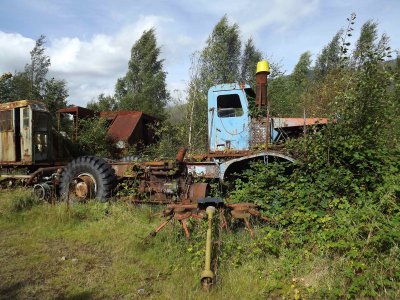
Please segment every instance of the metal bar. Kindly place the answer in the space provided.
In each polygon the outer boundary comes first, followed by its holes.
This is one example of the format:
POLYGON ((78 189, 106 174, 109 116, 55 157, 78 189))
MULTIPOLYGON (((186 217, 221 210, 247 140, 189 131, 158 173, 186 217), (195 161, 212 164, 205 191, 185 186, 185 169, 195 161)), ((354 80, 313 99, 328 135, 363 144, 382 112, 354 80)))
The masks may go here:
POLYGON ((187 224, 185 219, 184 219, 180 221, 182 222, 181 223, 184 230, 186 236, 189 241, 190 239, 190 234, 188 229, 187 224))
POLYGON ((208 216, 208 222, 207 237, 206 244, 205 263, 205 267, 202 273, 201 274, 201 283, 203 287, 205 290, 209 290, 214 281, 215 274, 211 271, 211 261, 212 239, 212 222, 213 214, 215 211, 215 207, 211 206, 206 207, 206 212, 208 216))

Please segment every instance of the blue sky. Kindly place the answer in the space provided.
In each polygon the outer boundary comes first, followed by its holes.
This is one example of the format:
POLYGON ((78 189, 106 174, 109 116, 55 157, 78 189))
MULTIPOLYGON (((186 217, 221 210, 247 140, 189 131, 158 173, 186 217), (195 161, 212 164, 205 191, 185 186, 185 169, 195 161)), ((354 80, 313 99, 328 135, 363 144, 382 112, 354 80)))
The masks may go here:
POLYGON ((131 47, 144 30, 155 27, 165 64, 168 87, 174 97, 184 97, 189 75, 191 54, 203 48, 206 40, 216 24, 225 13, 231 22, 235 22, 239 25, 242 40, 253 38, 257 48, 274 61, 280 63, 284 71, 290 73, 302 52, 311 51, 314 58, 340 28, 347 26, 346 19, 352 12, 356 12, 355 36, 365 20, 372 19, 378 22, 380 32, 390 35, 392 48, 400 49, 400 23, 398 14, 400 10, 400 0, 335 0, 331 1, 315 0, 213 0, 194 0, 190 1, 178 0, 104 0, 100 1, 88 0, 81 1, 69 0, 2 0, 0 6, 0 73, 11 71, 22 70, 25 64, 29 62, 29 51, 33 48, 35 40, 42 34, 47 36, 47 53, 51 59, 50 75, 67 81, 70 94, 69 103, 85 106, 88 101, 95 98, 101 93, 112 94, 116 80, 126 73, 131 47))

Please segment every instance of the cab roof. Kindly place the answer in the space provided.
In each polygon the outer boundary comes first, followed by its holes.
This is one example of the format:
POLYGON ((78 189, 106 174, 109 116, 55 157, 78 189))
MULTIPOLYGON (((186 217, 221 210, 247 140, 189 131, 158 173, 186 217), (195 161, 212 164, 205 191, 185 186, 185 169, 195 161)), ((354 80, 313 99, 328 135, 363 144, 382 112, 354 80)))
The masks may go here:
POLYGON ((209 89, 209 92, 229 91, 232 90, 243 90, 249 95, 253 97, 255 97, 255 93, 253 89, 248 84, 228 83, 229 84, 224 83, 226 84, 221 84, 213 86, 209 89))
POLYGON ((33 110, 48 111, 48 110, 45 104, 42 102, 34 100, 18 100, 18 101, 3 103, 0 104, 0 111, 8 110, 16 108, 26 107, 27 106, 31 106, 33 110))

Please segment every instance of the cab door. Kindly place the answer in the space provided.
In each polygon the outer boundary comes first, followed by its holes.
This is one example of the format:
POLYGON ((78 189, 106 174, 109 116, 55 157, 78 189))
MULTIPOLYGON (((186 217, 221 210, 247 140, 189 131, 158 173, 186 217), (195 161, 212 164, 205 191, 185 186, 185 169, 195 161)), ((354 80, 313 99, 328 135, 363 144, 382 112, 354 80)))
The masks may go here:
POLYGON ((249 144, 248 112, 246 94, 241 90, 232 90, 228 91, 222 91, 214 92, 214 103, 216 103, 216 107, 211 112, 212 123, 211 134, 212 135, 210 149, 212 151, 235 151, 248 150, 249 144))
POLYGON ((1 148, 0 155, 0 162, 16 162, 15 144, 14 139, 15 137, 13 109, 8 110, 0 111, 0 144, 1 148))
POLYGON ((32 161, 32 111, 30 107, 26 106, 27 107, 22 107, 20 110, 20 135, 21 147, 20 145, 21 151, 21 158, 22 162, 29 163, 33 162, 32 161))

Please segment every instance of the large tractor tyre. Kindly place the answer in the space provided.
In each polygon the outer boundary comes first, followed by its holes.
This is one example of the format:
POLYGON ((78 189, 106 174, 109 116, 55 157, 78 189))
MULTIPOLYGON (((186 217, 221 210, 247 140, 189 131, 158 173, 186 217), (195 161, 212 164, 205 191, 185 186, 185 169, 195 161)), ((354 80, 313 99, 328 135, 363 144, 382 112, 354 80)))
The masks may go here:
POLYGON ((61 174, 60 183, 60 194, 62 199, 67 199, 73 202, 85 201, 89 199, 96 199, 104 202, 108 198, 112 196, 112 193, 117 183, 114 169, 103 159, 91 156, 84 156, 75 159, 66 166, 61 174))

